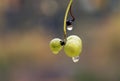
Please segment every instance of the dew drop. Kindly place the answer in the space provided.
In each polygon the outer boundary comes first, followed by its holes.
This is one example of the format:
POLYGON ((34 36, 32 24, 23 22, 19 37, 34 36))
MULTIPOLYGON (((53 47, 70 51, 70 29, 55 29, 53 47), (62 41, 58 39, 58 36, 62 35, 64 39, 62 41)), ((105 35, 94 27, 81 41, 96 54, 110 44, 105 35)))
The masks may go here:
POLYGON ((75 63, 79 61, 79 56, 75 56, 77 57, 72 57, 73 62, 75 63))
POLYGON ((73 31, 73 26, 71 25, 69 26, 67 26, 67 30, 71 31, 72 29, 73 31))

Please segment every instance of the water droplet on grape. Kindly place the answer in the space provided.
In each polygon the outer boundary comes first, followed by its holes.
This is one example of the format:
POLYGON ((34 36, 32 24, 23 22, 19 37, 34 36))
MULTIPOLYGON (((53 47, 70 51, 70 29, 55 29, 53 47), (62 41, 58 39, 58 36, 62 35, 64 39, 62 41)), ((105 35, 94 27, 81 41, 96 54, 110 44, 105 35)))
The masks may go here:
POLYGON ((80 56, 75 56, 77 57, 72 57, 73 62, 76 62, 74 63, 78 62, 80 58, 78 57, 80 56))
POLYGON ((67 30, 71 31, 73 28, 73 26, 71 25, 69 26, 67 26, 67 30))

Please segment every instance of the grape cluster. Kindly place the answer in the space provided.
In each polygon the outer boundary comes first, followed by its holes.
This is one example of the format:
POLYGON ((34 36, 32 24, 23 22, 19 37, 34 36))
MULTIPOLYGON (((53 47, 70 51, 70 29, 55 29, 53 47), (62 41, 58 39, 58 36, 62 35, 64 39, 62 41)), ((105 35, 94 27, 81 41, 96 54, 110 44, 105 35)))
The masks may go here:
POLYGON ((71 57, 75 57, 79 56, 82 50, 82 41, 79 37, 75 35, 70 35, 72 36, 68 36, 67 39, 65 43, 63 42, 62 41, 62 40, 58 38, 54 38, 54 39, 50 41, 50 47, 51 51, 55 54, 58 54, 61 49, 64 48, 64 52, 65 52, 67 56, 71 57))
POLYGON ((79 55, 81 54, 82 48, 82 40, 80 39, 81 38, 75 35, 72 35, 67 37, 67 30, 71 31, 73 29, 73 25, 72 25, 75 20, 75 18, 72 13, 71 9, 73 1, 74 0, 70 0, 68 5, 66 11, 64 19, 64 24, 63 28, 64 34, 64 41, 58 38, 54 38, 54 39, 50 41, 50 47, 51 51, 55 54, 57 54, 62 50, 60 49, 64 48, 64 52, 65 52, 67 56, 72 58, 73 62, 78 62, 79 60, 79 55), (73 18, 71 19, 69 19, 68 16, 69 12, 71 14, 69 15, 73 18))

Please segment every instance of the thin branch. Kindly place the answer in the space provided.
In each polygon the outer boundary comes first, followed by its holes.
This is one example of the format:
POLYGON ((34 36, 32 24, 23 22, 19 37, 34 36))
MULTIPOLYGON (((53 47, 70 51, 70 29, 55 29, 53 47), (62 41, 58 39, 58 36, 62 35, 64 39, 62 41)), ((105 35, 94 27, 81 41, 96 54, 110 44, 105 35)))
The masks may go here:
POLYGON ((73 2, 73 0, 70 0, 67 7, 64 19, 64 28, 63 26, 64 34, 64 41, 65 41, 67 36, 66 23, 69 11, 73 2))

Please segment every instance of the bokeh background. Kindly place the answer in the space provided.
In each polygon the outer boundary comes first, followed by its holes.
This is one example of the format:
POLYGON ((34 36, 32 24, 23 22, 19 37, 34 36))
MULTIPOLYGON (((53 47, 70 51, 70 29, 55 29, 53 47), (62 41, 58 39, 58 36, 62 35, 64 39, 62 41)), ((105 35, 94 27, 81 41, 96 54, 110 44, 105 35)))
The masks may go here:
POLYGON ((68 31, 68 35, 76 34, 82 38, 83 44, 83 50, 80 56, 80 61, 77 63, 72 62, 71 58, 67 57, 63 50, 57 55, 52 54, 49 48, 49 41, 56 37, 63 38, 63 21, 65 10, 69 1, 70 0, 0 0, 0 81, 120 81, 120 0, 74 0, 73 7, 72 6, 73 13, 76 17, 76 21, 73 26, 74 26, 73 31, 68 31))

